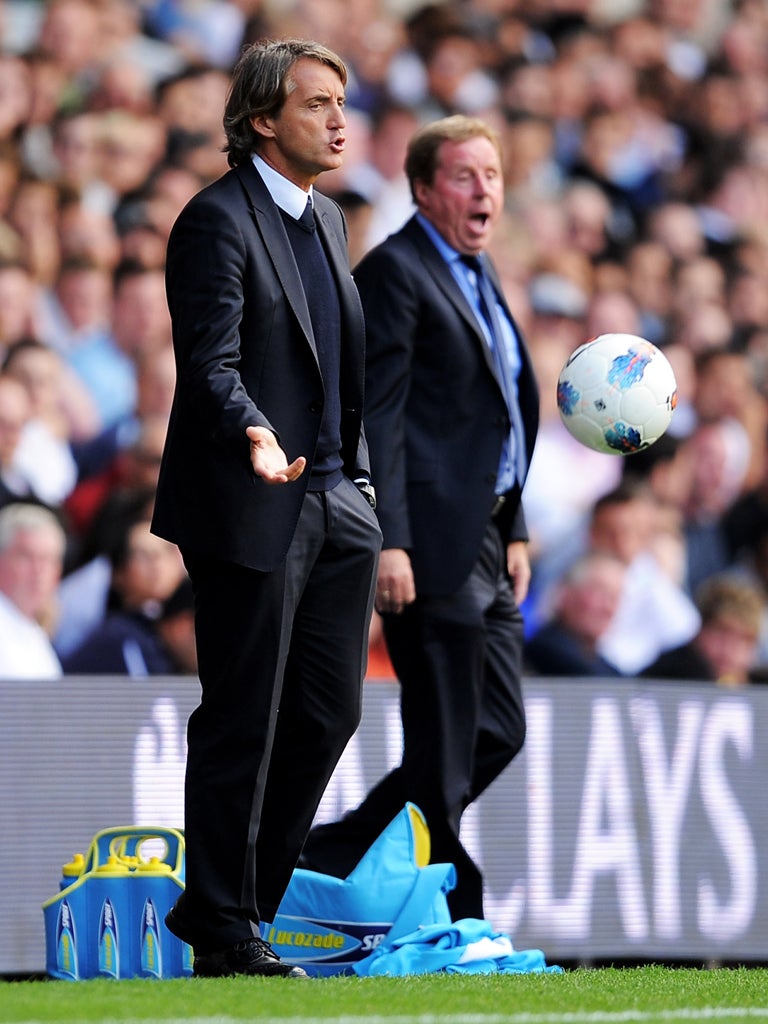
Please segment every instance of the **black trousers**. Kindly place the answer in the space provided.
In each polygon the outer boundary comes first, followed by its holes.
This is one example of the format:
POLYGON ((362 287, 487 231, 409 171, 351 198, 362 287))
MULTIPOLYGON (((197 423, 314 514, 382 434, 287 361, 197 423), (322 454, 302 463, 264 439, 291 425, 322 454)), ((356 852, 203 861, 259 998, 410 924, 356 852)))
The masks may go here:
POLYGON ((401 764, 376 785, 361 805, 338 821, 312 829, 301 862, 304 866, 345 877, 373 841, 409 800, 423 810, 432 836, 432 862, 453 862, 457 871, 457 887, 448 897, 453 920, 468 917, 483 919, 483 875, 458 838, 462 812, 495 779, 521 749, 525 735, 525 716, 521 688, 523 623, 507 577, 505 552, 497 528, 490 522, 476 566, 462 587, 450 596, 420 597, 400 615, 385 615, 384 626, 390 656, 400 683, 404 746, 401 764))
POLYGON ((345 478, 333 491, 307 494, 289 554, 281 570, 264 573, 183 551, 194 589, 201 700, 189 719, 185 798, 186 888, 175 907, 179 922, 196 953, 216 952, 258 933, 260 920, 272 921, 331 773, 359 722, 370 618, 381 535, 375 515, 352 482, 345 478))

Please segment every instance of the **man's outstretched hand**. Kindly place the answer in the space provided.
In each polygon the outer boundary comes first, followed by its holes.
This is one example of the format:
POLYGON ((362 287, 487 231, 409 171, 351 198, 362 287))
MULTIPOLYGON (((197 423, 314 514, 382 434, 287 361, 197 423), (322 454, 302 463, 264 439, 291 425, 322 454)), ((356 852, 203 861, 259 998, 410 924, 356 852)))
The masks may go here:
POLYGON ((282 484, 294 481, 302 474, 306 465, 306 457, 300 456, 289 464, 285 453, 278 443, 274 433, 265 427, 250 426, 245 430, 250 443, 250 458, 254 472, 266 482, 270 484, 282 484))

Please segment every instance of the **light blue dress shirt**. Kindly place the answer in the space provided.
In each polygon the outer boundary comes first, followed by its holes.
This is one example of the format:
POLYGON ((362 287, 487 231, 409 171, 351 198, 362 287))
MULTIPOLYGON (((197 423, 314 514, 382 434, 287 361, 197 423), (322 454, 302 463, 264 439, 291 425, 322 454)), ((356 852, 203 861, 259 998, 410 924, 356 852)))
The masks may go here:
MULTIPOLYGON (((523 424, 519 408, 517 384, 522 365, 517 334, 513 325, 502 306, 497 301, 496 310, 502 333, 503 356, 506 360, 508 372, 507 377, 511 394, 505 394, 508 406, 515 402, 516 408, 510 408, 510 419, 513 425, 509 436, 502 449, 496 488, 496 494, 503 494, 512 489, 518 477, 518 446, 525 446, 522 432, 518 438, 514 423, 523 424)), ((460 253, 447 243, 434 226, 420 214, 416 218, 447 264, 473 311, 489 347, 493 348, 493 339, 481 306, 474 273, 462 260, 460 253)))

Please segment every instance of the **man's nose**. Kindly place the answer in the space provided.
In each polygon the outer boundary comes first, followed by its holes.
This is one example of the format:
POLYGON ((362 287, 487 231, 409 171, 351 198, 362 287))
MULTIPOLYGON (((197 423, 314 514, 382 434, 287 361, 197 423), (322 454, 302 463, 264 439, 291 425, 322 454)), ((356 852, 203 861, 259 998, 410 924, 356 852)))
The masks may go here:
POLYGON ((346 126, 346 119, 344 110, 341 105, 333 105, 331 108, 330 124, 334 127, 342 128, 346 126))
POLYGON ((490 190, 490 184, 484 175, 478 173, 474 179, 474 190, 476 195, 483 196, 487 195, 490 190))

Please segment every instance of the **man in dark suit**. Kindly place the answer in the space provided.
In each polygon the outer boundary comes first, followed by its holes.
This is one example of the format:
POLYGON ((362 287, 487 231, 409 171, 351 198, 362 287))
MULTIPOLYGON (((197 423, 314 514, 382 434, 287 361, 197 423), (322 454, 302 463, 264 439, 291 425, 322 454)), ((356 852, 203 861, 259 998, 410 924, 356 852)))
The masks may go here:
POLYGON ((304 971, 281 962, 260 935, 260 922, 272 922, 331 772, 360 718, 360 696, 381 535, 374 511, 363 430, 364 324, 359 298, 349 271, 344 220, 336 204, 312 190, 319 173, 340 165, 344 148, 346 68, 336 55, 315 43, 290 40, 251 46, 235 67, 224 118, 230 171, 191 200, 173 227, 168 246, 167 289, 177 366, 177 384, 158 485, 153 530, 179 545, 193 585, 201 699, 189 722, 185 799, 186 889, 167 917, 168 928, 195 948, 195 975, 303 975, 304 971))
POLYGON ((432 835, 432 859, 455 864, 459 883, 449 898, 453 917, 483 917, 482 874, 458 839, 462 812, 512 760, 524 742, 525 720, 520 681, 523 631, 520 609, 530 578, 521 492, 538 427, 538 395, 530 361, 490 260, 484 253, 504 205, 501 156, 497 135, 481 120, 456 116, 424 126, 410 142, 405 166, 418 213, 399 231, 369 253, 354 272, 365 310, 367 337, 366 426, 384 541, 377 581, 376 606, 382 614, 389 653, 400 683, 404 749, 401 765, 379 783, 360 806, 339 821, 312 830, 301 863, 344 876, 374 838, 408 800, 422 808, 432 835))

